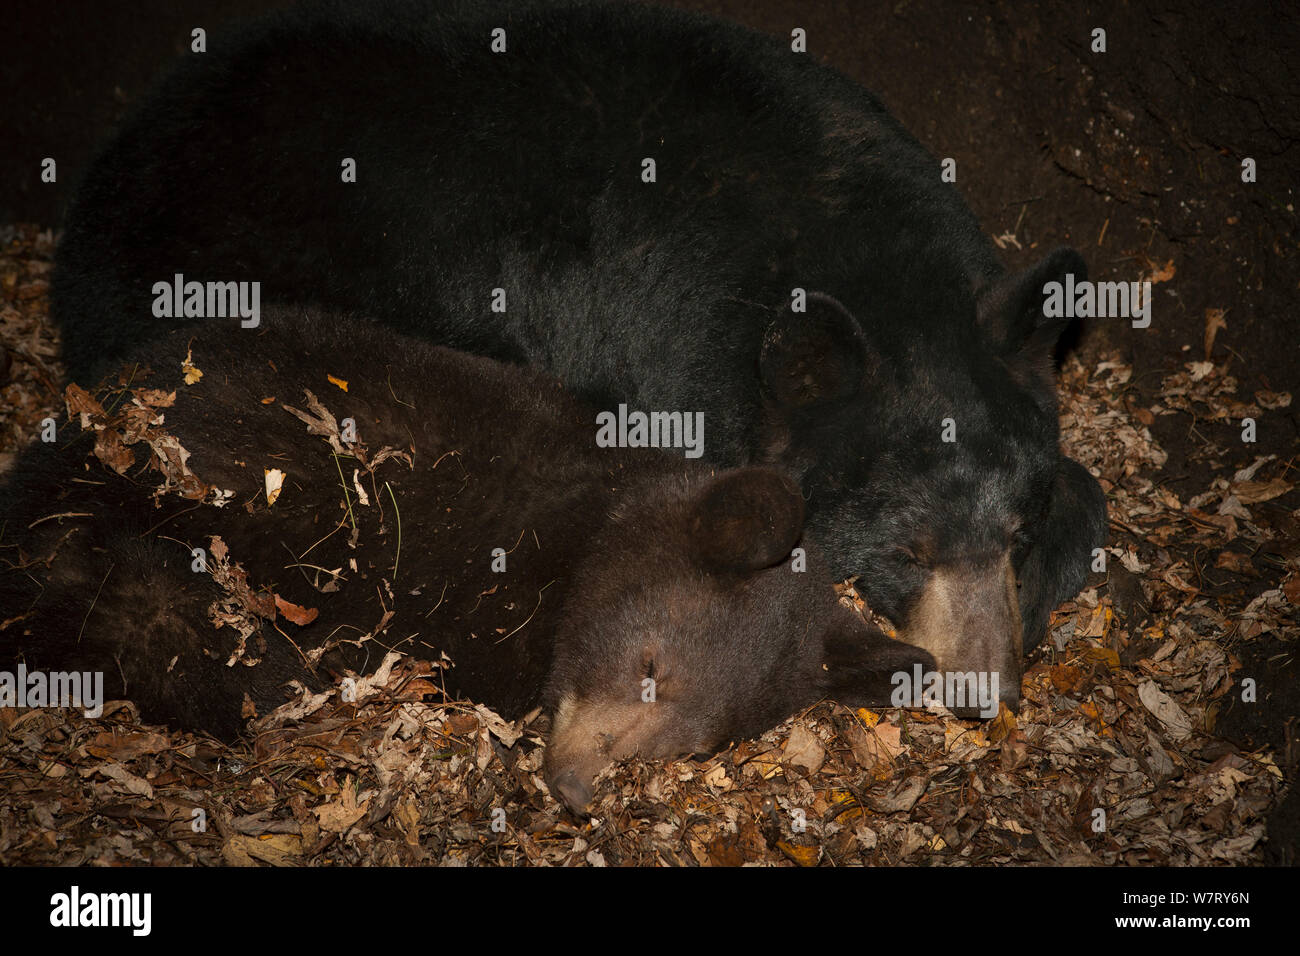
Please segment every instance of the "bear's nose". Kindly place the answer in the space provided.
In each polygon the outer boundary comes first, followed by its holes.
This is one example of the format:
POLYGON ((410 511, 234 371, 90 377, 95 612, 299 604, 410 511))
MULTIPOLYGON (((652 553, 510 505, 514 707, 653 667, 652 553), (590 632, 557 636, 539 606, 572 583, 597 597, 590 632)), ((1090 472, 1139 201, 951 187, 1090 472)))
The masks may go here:
MULTIPOLYGON (((997 716, 997 713, 987 714, 979 707, 958 707, 950 709, 953 715, 961 719, 972 720, 981 720, 990 719, 997 716)), ((1013 690, 1002 689, 999 695, 999 702, 1005 705, 1013 715, 1018 713, 1020 705, 1019 688, 1018 686, 1013 690)))
POLYGON ((593 795, 591 786, 583 781, 575 770, 569 769, 557 776, 549 785, 553 795, 567 806, 575 814, 582 815, 591 801, 593 795))

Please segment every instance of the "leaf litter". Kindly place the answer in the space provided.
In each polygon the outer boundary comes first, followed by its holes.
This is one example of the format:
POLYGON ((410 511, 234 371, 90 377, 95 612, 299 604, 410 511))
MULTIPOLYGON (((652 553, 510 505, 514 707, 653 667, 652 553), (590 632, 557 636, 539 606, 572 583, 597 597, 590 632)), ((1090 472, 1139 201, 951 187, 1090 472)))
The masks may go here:
MULTIPOLYGON (((592 820, 577 820, 550 799, 540 774, 547 718, 537 712, 510 723, 483 705, 442 699, 438 675, 444 663, 389 653, 377 671, 344 690, 308 691, 251 723, 249 737, 237 746, 142 724, 130 702, 110 702, 93 721, 74 710, 0 710, 0 864, 396 865, 1001 865, 1229 865, 1259 862, 1267 815, 1283 797, 1285 754, 1242 748, 1214 734, 1218 714, 1244 690, 1243 645, 1267 634, 1293 654, 1300 595, 1299 521, 1290 462, 1264 455, 1182 499, 1163 486, 1170 458, 1151 435, 1157 417, 1232 423, 1289 407, 1290 394, 1264 391, 1242 396, 1239 383, 1213 361, 1190 362, 1163 380, 1155 405, 1136 404, 1129 367, 1115 353, 1087 367, 1072 357, 1061 374, 1063 448, 1098 476, 1107 492, 1112 528, 1105 571, 1052 615, 1050 634, 1026 666, 1021 710, 983 723, 957 719, 941 709, 869 711, 822 703, 705 761, 625 761, 598 777, 592 820), (1207 567, 1229 576, 1230 587, 1207 582, 1207 567)), ((0 469, 61 404, 93 425, 96 456, 115 471, 130 467, 141 447, 164 482, 155 491, 217 502, 223 494, 189 472, 186 452, 165 430, 167 395, 143 388, 111 410, 83 390, 59 391, 57 332, 47 322, 51 234, 11 226, 0 254, 0 330, 12 363, 0 394, 0 469)), ((250 614, 301 621, 313 611, 254 594, 214 541, 215 574, 230 598, 211 613, 241 634, 250 614)), ((300 418, 327 441, 341 443, 334 418, 310 392, 300 418)), ((1206 438, 1188 457, 1221 463, 1229 452, 1206 438)), ((350 452, 368 471, 401 452, 384 448, 369 461, 350 452)), ((849 584, 841 599, 871 614, 849 584)), ((241 639, 231 660, 252 666, 241 639)))

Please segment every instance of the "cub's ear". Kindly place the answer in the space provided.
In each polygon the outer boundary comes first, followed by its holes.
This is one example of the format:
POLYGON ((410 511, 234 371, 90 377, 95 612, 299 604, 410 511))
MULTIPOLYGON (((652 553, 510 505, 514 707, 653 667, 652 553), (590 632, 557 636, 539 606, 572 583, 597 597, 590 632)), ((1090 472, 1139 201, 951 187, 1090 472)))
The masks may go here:
MULTIPOLYGON (((917 664, 925 671, 937 669, 934 658, 921 648, 886 637, 875 627, 855 619, 827 633, 823 645, 823 691, 826 696, 848 707, 893 707, 891 698, 896 685, 894 674, 905 673, 910 676, 917 664)), ((844 608, 846 616, 853 613, 844 608)))
POLYGON ((990 282, 977 292, 977 320, 995 349, 1004 354, 1021 353, 1035 359, 1049 360, 1060 336, 1071 320, 1067 318, 1045 317, 1044 308, 1048 295, 1046 288, 1049 283, 1066 283, 1066 275, 1073 275, 1075 284, 1087 279, 1087 266, 1078 252, 1071 248, 1063 247, 1055 250, 1037 264, 1022 272, 1004 275, 990 282))
POLYGON ((869 349, 857 320, 840 302, 825 294, 813 292, 807 295, 805 312, 794 312, 788 304, 766 331, 760 354, 760 375, 766 395, 781 408, 802 409, 853 396, 859 392, 864 380, 878 363, 869 349))
POLYGON ((803 498, 797 484, 787 476, 766 468, 744 468, 722 474, 706 487, 696 501, 691 522, 691 532, 696 554, 701 564, 710 571, 747 573, 772 566, 788 557, 802 534, 804 514, 803 498))
POLYGON ((1032 543, 1019 571, 1021 617, 1023 625, 1023 648, 1026 654, 1042 640, 1051 611, 1058 605, 1076 594, 1085 581, 1094 549, 1105 544, 1108 522, 1105 496, 1097 481, 1083 466, 1063 455, 1059 461, 1048 513, 1042 524, 1042 530, 1032 543))

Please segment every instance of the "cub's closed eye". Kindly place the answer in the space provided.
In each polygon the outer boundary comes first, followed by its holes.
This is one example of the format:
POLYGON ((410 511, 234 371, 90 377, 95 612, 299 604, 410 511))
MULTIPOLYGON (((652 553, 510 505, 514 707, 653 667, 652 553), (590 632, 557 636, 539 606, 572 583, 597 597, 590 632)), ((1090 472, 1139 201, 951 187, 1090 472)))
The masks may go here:
POLYGON ((898 559, 919 568, 927 568, 928 564, 924 558, 920 556, 910 548, 903 546, 898 546, 892 553, 898 559))

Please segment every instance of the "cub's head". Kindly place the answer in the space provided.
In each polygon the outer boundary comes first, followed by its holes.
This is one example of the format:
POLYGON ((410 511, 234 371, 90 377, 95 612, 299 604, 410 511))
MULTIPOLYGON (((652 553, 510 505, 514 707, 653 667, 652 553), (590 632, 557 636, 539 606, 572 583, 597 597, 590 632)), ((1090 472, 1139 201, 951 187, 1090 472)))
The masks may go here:
POLYGON ((544 771, 553 794, 577 812, 588 806, 596 774, 607 764, 636 754, 651 759, 717 751, 732 741, 755 735, 825 696, 858 706, 888 704, 893 672, 932 662, 927 654, 885 637, 836 600, 831 577, 815 548, 803 536, 803 500, 794 481, 776 471, 749 467, 710 478, 684 478, 658 483, 612 520, 571 586, 545 697, 553 718, 544 771))

